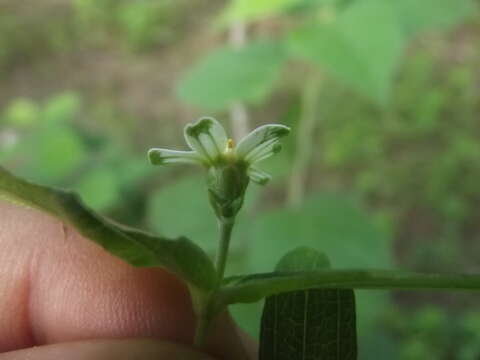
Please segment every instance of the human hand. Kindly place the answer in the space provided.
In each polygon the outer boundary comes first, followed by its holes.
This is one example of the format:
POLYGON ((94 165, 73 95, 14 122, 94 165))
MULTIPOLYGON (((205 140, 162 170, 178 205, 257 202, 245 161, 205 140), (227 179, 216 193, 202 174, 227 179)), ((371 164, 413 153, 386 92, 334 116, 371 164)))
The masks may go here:
POLYGON ((37 211, 0 202, 0 360, 57 359, 79 360, 166 359, 170 360, 181 359, 254 359, 254 347, 234 324, 227 314, 222 315, 214 325, 211 340, 203 354, 187 346, 192 343, 195 319, 186 287, 172 275, 161 269, 135 268, 112 256, 92 242, 81 237, 77 232, 45 214, 37 211))

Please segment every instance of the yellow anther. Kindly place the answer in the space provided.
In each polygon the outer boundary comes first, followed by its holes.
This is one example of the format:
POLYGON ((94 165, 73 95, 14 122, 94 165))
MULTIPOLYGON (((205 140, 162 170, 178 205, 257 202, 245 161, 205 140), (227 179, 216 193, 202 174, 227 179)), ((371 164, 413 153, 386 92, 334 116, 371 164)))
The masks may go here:
POLYGON ((235 144, 234 145, 234 140, 230 138, 230 139, 227 140, 227 148, 228 150, 232 150, 233 149, 235 144))

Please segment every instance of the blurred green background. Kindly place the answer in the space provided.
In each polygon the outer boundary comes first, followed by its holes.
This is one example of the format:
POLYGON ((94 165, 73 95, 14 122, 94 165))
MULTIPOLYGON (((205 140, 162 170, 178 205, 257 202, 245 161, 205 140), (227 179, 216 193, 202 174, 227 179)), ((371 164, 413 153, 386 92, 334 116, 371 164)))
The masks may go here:
MULTIPOLYGON (((147 148, 158 146, 183 149, 182 127, 202 115, 216 116, 238 138, 257 125, 278 121, 294 129, 280 156, 266 162, 264 168, 274 175, 273 183, 263 189, 251 184, 246 206, 236 228, 228 272, 234 274, 272 270, 277 260, 288 250, 304 244, 326 252, 335 268, 391 268, 445 272, 480 272, 480 229, 477 206, 480 200, 480 23, 479 0, 239 0, 0 0, 0 162, 14 172, 41 183, 76 189, 90 206, 125 223, 170 236, 186 235, 213 253, 216 242, 215 220, 207 202, 201 171, 186 167, 152 168, 146 160, 147 148)), ((471 360, 480 359, 480 310, 475 293, 358 292, 358 305, 361 359, 436 360, 450 359, 471 360)), ((253 334, 257 334, 261 304, 233 307, 238 321, 253 334)))

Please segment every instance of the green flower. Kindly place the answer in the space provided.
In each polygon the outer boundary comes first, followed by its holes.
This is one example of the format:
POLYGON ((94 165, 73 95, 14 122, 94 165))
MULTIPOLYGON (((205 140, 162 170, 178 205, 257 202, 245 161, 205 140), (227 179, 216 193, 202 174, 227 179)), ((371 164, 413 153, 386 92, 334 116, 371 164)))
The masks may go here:
POLYGON ((279 152, 281 148, 280 139, 289 134, 290 129, 284 125, 270 124, 259 127, 246 136, 235 146, 233 140, 228 138, 222 125, 215 119, 208 117, 203 117, 193 124, 188 124, 185 128, 184 133, 185 139, 192 151, 180 151, 158 148, 151 149, 148 154, 152 164, 159 165, 174 163, 190 163, 202 165, 207 168, 224 165, 228 163, 243 163, 251 180, 262 185, 267 183, 271 177, 254 166, 259 162, 279 152))
POLYGON ((148 154, 151 164, 160 165, 174 163, 187 163, 201 165, 207 169, 207 183, 211 202, 218 216, 225 218, 233 217, 241 207, 243 203, 244 194, 250 180, 263 186, 271 179, 270 175, 256 167, 257 163, 281 151, 280 139, 289 134, 290 129, 284 125, 270 124, 259 127, 246 136, 236 146, 232 139, 227 137, 225 130, 217 120, 209 117, 200 118, 196 123, 187 125, 184 130, 185 139, 192 151, 181 151, 158 148, 151 149, 148 154))

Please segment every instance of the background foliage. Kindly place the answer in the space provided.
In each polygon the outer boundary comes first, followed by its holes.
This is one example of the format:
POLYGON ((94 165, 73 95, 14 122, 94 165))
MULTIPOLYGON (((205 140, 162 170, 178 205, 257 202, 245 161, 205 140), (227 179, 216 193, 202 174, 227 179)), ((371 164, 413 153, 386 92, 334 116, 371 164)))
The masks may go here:
MULTIPOLYGON (((248 104, 250 127, 267 122, 281 122, 293 126, 294 133, 280 156, 265 165, 276 176, 267 189, 251 187, 247 207, 236 229, 229 272, 233 274, 270 270, 286 251, 305 244, 327 253, 334 268, 380 267, 430 271, 480 271, 478 257, 480 230, 475 210, 480 198, 479 92, 480 38, 478 2, 466 0, 293 0, 177 1, 47 0, 41 2, 4 0, 0 5, 0 162, 17 173, 42 183, 77 189, 92 207, 131 225, 141 226, 166 236, 186 235, 212 253, 216 244, 214 216, 208 207, 200 173, 183 167, 155 170, 147 164, 145 150, 153 146, 184 147, 180 132, 184 124, 204 114, 216 116, 229 126, 229 109, 240 102, 248 104), (295 206, 288 205, 286 191, 299 153, 311 153, 300 175, 307 189, 304 198, 295 206), (241 49, 230 46, 226 35, 234 23, 246 26, 249 38, 241 49), (310 121, 313 125, 306 138, 296 138, 310 121), (304 114, 309 101, 314 103, 310 117, 304 114)), ((474 295, 462 294, 359 292, 358 301, 360 358, 419 359, 478 359, 479 353, 480 317, 474 295)), ((257 334, 260 304, 235 306, 233 312, 248 331, 257 334)))

